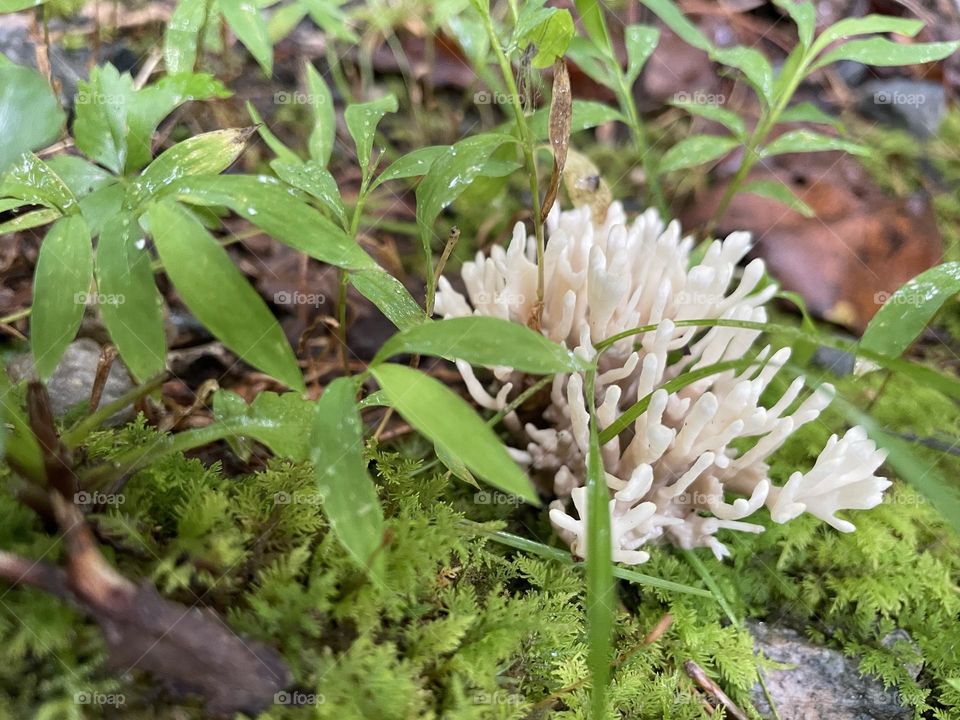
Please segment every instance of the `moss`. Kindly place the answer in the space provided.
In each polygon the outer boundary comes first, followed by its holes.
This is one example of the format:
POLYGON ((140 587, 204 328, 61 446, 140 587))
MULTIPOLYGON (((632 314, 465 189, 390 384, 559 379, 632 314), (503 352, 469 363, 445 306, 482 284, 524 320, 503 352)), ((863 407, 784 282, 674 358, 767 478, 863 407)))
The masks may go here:
MULTIPOLYGON (((306 468, 277 460, 255 474, 228 478, 219 467, 176 455, 132 476, 118 501, 92 518, 108 554, 128 577, 150 577, 167 596, 217 609, 235 631, 277 646, 292 670, 297 686, 287 698, 320 701, 305 708, 276 704, 261 718, 586 718, 588 697, 583 576, 574 568, 504 548, 462 522, 464 515, 535 538, 550 539, 540 512, 523 507, 475 504, 474 489, 429 471, 420 460, 370 448, 388 526, 384 588, 369 584, 330 534, 306 468)), ((888 504, 853 517, 859 532, 845 536, 806 518, 758 536, 729 537, 735 560, 725 564, 703 559, 737 615, 786 619, 816 640, 859 657, 862 671, 878 674, 920 712, 935 709, 938 717, 954 717, 960 694, 948 681, 960 677, 954 622, 959 610, 960 543, 932 508, 908 488, 898 487, 888 504), (882 642, 897 627, 907 630, 915 644, 882 642), (920 663, 923 670, 916 681, 903 666, 920 663)), ((0 609, 0 717, 117 717, 113 705, 77 705, 78 693, 123 697, 122 718, 157 718, 204 718, 196 702, 167 700, 135 671, 119 680, 105 666, 105 653, 96 626, 60 601, 32 590, 5 588, 0 609)), ((630 718, 700 718, 703 711, 682 663, 694 659, 744 707, 755 678, 755 660, 747 631, 728 623, 716 600, 622 584, 611 705, 630 718), (668 611, 674 620, 658 642, 644 646, 644 637, 668 611)), ((956 433, 960 412, 951 402, 904 379, 893 379, 873 405, 878 419, 917 434, 956 433)), ((0 494, 2 547, 55 561, 60 547, 33 516, 0 494)), ((809 465, 840 418, 829 415, 793 436, 772 470, 775 477, 809 465)), ((94 436, 85 452, 99 459, 154 438, 154 432, 141 422, 94 436)), ((644 572, 694 586, 702 583, 685 559, 669 548, 656 548, 644 572)), ((960 459, 923 449, 922 457, 956 474, 960 459)), ((866 399, 876 392, 879 378, 843 388, 866 399)))

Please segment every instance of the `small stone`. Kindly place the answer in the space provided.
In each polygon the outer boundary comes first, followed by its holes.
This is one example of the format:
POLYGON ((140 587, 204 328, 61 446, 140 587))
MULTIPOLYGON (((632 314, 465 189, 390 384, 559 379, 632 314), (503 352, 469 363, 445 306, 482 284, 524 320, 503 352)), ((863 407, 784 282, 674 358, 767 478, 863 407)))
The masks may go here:
POLYGON ((902 129, 921 139, 935 135, 946 112, 946 99, 943 85, 938 82, 913 80, 905 78, 891 78, 866 82, 860 87, 857 109, 868 118, 902 129))
MULTIPOLYGON (((755 639, 755 648, 771 661, 788 666, 784 669, 765 669, 765 681, 782 720, 906 720, 913 717, 913 711, 902 705, 896 688, 886 689, 878 678, 860 675, 856 658, 848 658, 836 650, 816 645, 792 629, 748 620, 747 627, 755 639)), ((773 716, 759 683, 752 691, 752 698, 759 712, 765 717, 773 716)))
MULTIPOLYGON (((46 384, 54 414, 58 418, 63 417, 69 409, 81 403, 88 403, 98 367, 101 351, 100 345, 90 338, 81 338, 68 345, 60 362, 46 384)), ((133 384, 122 362, 118 357, 110 368, 100 402, 100 406, 110 403, 132 388, 133 384)), ((8 364, 8 372, 12 381, 17 382, 35 377, 33 359, 28 352, 17 357, 8 364)), ((110 417, 106 425, 118 425, 133 418, 133 408, 128 408, 110 417)))

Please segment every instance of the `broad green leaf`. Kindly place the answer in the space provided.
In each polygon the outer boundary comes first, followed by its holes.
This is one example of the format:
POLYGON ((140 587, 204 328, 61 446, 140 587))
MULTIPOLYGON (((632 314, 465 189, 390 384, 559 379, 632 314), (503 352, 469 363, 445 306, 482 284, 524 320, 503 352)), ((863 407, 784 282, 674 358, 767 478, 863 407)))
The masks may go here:
POLYGON ((485 161, 501 146, 507 143, 515 143, 517 139, 507 134, 491 134, 478 135, 459 141, 434 161, 427 174, 417 187, 416 195, 417 201, 416 214, 425 248, 429 247, 429 240, 433 232, 433 224, 440 212, 460 196, 470 183, 483 173, 485 161))
POLYGON ((253 122, 258 127, 258 133, 267 145, 274 153, 278 159, 286 163, 296 164, 302 162, 300 158, 280 141, 268 127, 251 102, 247 100, 246 108, 253 122))
POLYGON ((101 231, 97 247, 96 270, 99 307, 101 316, 120 355, 133 376, 142 383, 165 369, 166 346, 162 299, 154 280, 151 257, 141 230, 131 214, 123 213, 108 220, 101 231))
POLYGON ((840 150, 859 155, 869 154, 869 149, 848 140, 836 137, 827 136, 808 129, 799 129, 786 132, 776 138, 760 151, 762 155, 768 157, 781 154, 840 150))
POLYGON ((60 211, 56 209, 41 209, 25 213, 0 224, 0 234, 17 232, 45 225, 61 217, 60 211))
POLYGON ((191 214, 174 202, 164 201, 152 205, 147 212, 149 228, 165 271, 191 312, 226 346, 247 362, 297 390, 305 390, 304 382, 294 354, 274 316, 233 263, 227 253, 191 214))
POLYGON ((354 141, 359 165, 365 179, 372 170, 369 166, 372 148, 377 127, 385 114, 397 112, 398 106, 396 96, 391 94, 367 103, 349 105, 344 112, 344 118, 349 132, 354 141))
POLYGON ((251 53, 268 76, 272 75, 273 63, 273 49, 269 38, 266 23, 257 4, 250 0, 219 0, 219 7, 225 19, 240 41, 251 53))
POLYGON ((789 15, 796 25, 798 30, 798 37, 802 46, 808 48, 812 44, 816 23, 816 10, 813 3, 808 0, 774 0, 775 4, 789 15))
POLYGON ((805 202, 798 197, 784 184, 775 180, 754 180, 745 185, 740 192, 755 194, 775 200, 807 217, 814 217, 815 213, 805 202))
POLYGON ((315 159, 305 163, 295 163, 285 162, 278 159, 271 162, 270 166, 281 180, 297 188, 318 199, 339 221, 342 227, 347 227, 348 221, 346 210, 335 179, 329 171, 315 159))
POLYGON ((910 346, 946 302, 960 292, 960 262, 946 262, 925 271, 907 282, 892 295, 878 293, 875 299, 883 303, 868 325, 860 342, 860 347, 890 357, 898 357, 910 346))
POLYGON ((639 25, 630 25, 625 28, 625 39, 628 61, 626 73, 626 78, 628 85, 632 86, 639 76, 645 64, 656 48, 660 35, 659 29, 653 26, 639 25))
POLYGON ((735 137, 742 141, 746 136, 746 127, 744 121, 735 113, 717 105, 705 104, 683 101, 673 101, 672 105, 683 109, 693 115, 699 116, 721 124, 731 131, 735 137))
POLYGON ((590 364, 580 359, 567 349, 524 325, 499 318, 484 316, 467 316, 429 322, 396 334, 384 344, 374 361, 381 362, 394 355, 406 353, 427 355, 467 361, 473 365, 494 366, 507 366, 526 373, 548 374, 587 370, 590 364))
POLYGON ((743 46, 728 48, 719 48, 711 51, 711 58, 720 63, 740 70, 761 99, 769 105, 772 101, 774 80, 773 69, 766 57, 757 50, 743 46))
POLYGON ((779 117, 779 122, 808 122, 829 125, 841 131, 843 130, 843 124, 836 118, 828 114, 810 102, 801 102, 786 109, 779 117))
POLYGON ((37 373, 44 381, 51 375, 57 366, 67 345, 73 340, 81 323, 93 274, 93 257, 90 233, 84 220, 79 214, 59 219, 48 232, 41 245, 35 270, 30 334, 31 348, 37 373))
POLYGON ((193 71, 195 65, 198 48, 199 33, 207 17, 207 2, 194 0, 179 0, 169 21, 164 37, 164 56, 167 72, 171 74, 193 71))
POLYGON ((310 457, 316 481, 316 488, 323 501, 323 507, 336 537, 361 567, 368 568, 375 578, 382 570, 382 557, 377 558, 377 553, 383 542, 384 520, 375 485, 367 470, 367 464, 363 455, 363 429, 355 399, 355 386, 349 378, 341 377, 328 384, 317 404, 310 439, 310 457))
POLYGON ((306 400, 297 393, 259 392, 248 407, 242 397, 230 391, 218 390, 213 396, 213 408, 216 424, 234 424, 241 430, 233 436, 237 442, 232 444, 242 459, 249 455, 249 440, 254 440, 267 446, 274 455, 302 463, 310 458, 311 446, 310 437, 316 413, 316 403, 306 400))
POLYGON ((694 23, 690 21, 673 0, 641 0, 642 4, 648 8, 669 28, 685 42, 693 47, 708 52, 713 51, 713 45, 694 23))
POLYGON ((371 371, 392 404, 410 425, 463 462, 475 475, 501 490, 517 495, 534 504, 538 503, 536 492, 526 476, 511 458, 506 449, 494 433, 462 398, 441 382, 425 374, 399 364, 384 364, 374 367, 371 371))
POLYGON ((41 74, 30 68, 10 64, 0 66, 0 151, 0 176, 24 152, 38 149, 50 143, 56 139, 65 123, 65 115, 48 84, 41 74))
POLYGON ((451 146, 442 145, 424 147, 410 152, 394 161, 382 172, 378 176, 371 185, 371 190, 383 183, 398 179, 422 176, 426 175, 435 160, 449 150, 451 146))
MULTIPOLYGON (((603 717, 606 713, 607 702, 606 698, 610 676, 614 619, 618 611, 615 581, 613 575, 612 545, 609 491, 604 471, 595 412, 591 412, 590 429, 590 444, 587 462, 587 540, 586 544, 587 580, 587 597, 588 661, 592 683, 591 704, 593 717, 603 717)), ((593 393, 593 380, 588 378, 587 392, 593 393)))
MULTIPOLYGON (((609 105, 595 101, 573 100, 571 119, 571 133, 582 131, 612 121, 627 122, 619 110, 609 105)), ((549 133, 549 108, 542 108, 534 113, 527 121, 535 140, 547 140, 549 133)))
POLYGON ((122 211, 123 204, 126 193, 126 187, 120 183, 116 181, 98 189, 81 199, 79 203, 81 213, 89 226, 91 235, 95 237, 99 235, 107 221, 122 211))
POLYGON ((740 143, 735 138, 713 135, 694 135, 686 138, 677 143, 666 152, 661 159, 659 167, 660 172, 668 172, 692 167, 716 160, 726 154, 740 143))
POLYGON ((563 57, 571 39, 575 33, 575 28, 572 17, 568 11, 564 9, 549 8, 554 11, 547 20, 527 34, 523 40, 536 46, 536 52, 530 64, 535 68, 540 69, 551 67, 556 59, 563 57))
POLYGON ((571 40, 566 53, 567 57, 574 62, 579 69, 589 77, 602 86, 610 88, 616 88, 618 82, 613 61, 589 39, 581 36, 575 36, 571 40))
POLYGON ((93 192, 116 182, 116 177, 102 168, 74 155, 59 154, 46 160, 46 164, 64 183, 76 198, 82 198, 93 192))
POLYGON ((368 299, 400 330, 405 330, 424 322, 427 318, 424 311, 403 284, 396 278, 384 270, 383 269, 353 271, 349 273, 350 282, 362 295, 368 299))
POLYGON ((894 33, 908 37, 914 37, 923 27, 923 23, 918 20, 873 14, 857 18, 846 18, 827 28, 816 40, 812 48, 812 54, 816 55, 836 40, 840 40, 859 35, 878 33, 894 33))
POLYGON ((575 4, 586 32, 595 45, 609 57, 613 56, 612 48, 603 13, 603 4, 597 0, 576 0, 575 4))
POLYGON ((310 133, 308 141, 309 155, 320 165, 325 168, 329 162, 334 145, 336 130, 336 117, 333 97, 327 84, 310 62, 306 66, 307 83, 309 91, 309 101, 312 109, 314 126, 310 133))
POLYGON ((281 242, 324 262, 349 270, 378 269, 376 263, 350 236, 328 219, 318 210, 299 199, 295 190, 285 187, 275 178, 264 176, 223 175, 219 176, 192 176, 181 179, 171 186, 170 192, 182 201, 203 206, 221 206, 229 208, 281 242))
POLYGON ((960 41, 905 44, 897 43, 884 38, 877 37, 868 39, 851 41, 827 53, 814 65, 813 70, 841 60, 850 60, 873 66, 900 66, 926 63, 943 59, 953 54, 960 45, 960 41))
POLYGON ((186 102, 229 97, 231 94, 220 81, 207 73, 187 73, 166 76, 137 91, 130 100, 127 112, 128 132, 125 171, 129 174, 147 165, 152 157, 152 144, 158 124, 175 109, 186 102))
POLYGON ((77 199, 61 178, 45 163, 33 153, 26 152, 17 159, 0 181, 0 195, 24 200, 30 203, 56 208, 66 215, 79 211, 77 199))
POLYGON ((129 74, 121 74, 110 64, 94 68, 88 81, 79 82, 76 98, 73 131, 75 144, 85 155, 117 174, 122 174, 127 159, 128 111, 134 95, 133 82, 129 74))
POLYGON ((131 207, 135 207, 156 196, 159 191, 184 176, 218 174, 228 168, 240 156, 255 128, 251 127, 221 130, 200 134, 176 144, 159 155, 129 187, 128 196, 131 207))

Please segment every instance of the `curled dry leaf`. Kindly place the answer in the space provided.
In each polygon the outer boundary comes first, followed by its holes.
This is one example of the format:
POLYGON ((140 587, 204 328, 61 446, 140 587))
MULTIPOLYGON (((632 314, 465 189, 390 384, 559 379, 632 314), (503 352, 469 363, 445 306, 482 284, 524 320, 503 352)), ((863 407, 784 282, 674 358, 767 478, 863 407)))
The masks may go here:
POLYGON ((553 88, 549 119, 549 136, 554 162, 550 185, 542 203, 540 223, 544 223, 556 200, 568 153, 571 130, 572 104, 570 81, 565 61, 559 57, 554 64, 553 88))

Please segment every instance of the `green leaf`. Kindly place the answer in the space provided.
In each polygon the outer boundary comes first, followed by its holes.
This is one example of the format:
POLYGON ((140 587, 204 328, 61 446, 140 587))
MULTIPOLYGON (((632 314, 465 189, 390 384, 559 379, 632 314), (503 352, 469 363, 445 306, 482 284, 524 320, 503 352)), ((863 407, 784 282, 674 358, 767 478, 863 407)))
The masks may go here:
POLYGON ((775 200, 807 217, 814 217, 815 213, 805 202, 798 197, 784 184, 775 180, 754 180, 743 187, 741 192, 755 194, 775 200))
POLYGON ((378 125, 385 114, 397 112, 398 106, 396 96, 391 94, 367 103, 349 105, 344 112, 344 118, 349 132, 354 141, 359 165, 364 178, 368 177, 371 170, 369 166, 373 143, 378 125))
MULTIPOLYGON (((595 101, 573 100, 571 119, 571 133, 573 133, 592 128, 610 121, 627 122, 619 110, 606 104, 595 101)), ((549 116, 550 108, 546 107, 536 111, 527 121, 533 136, 536 140, 547 140, 549 133, 549 116)))
POLYGON ((325 168, 329 162, 334 145, 336 130, 336 118, 334 102, 329 87, 311 63, 307 63, 306 68, 307 82, 309 90, 309 101, 313 112, 314 126, 309 136, 308 145, 310 156, 320 165, 325 168))
POLYGON ((840 150, 859 155, 869 154, 869 149, 865 147, 844 139, 825 135, 806 129, 799 129, 786 132, 774 139, 771 143, 761 150, 761 154, 766 157, 788 153, 796 153, 840 150))
POLYGON ((960 262, 946 262, 925 271, 907 282, 893 294, 878 293, 875 299, 883 304, 868 325, 860 342, 860 347, 893 358, 900 356, 913 342, 947 301, 960 292, 960 262))
POLYGON ((692 167, 716 160, 726 154, 740 143, 734 138, 714 135, 694 135, 686 138, 677 143, 666 152, 661 159, 659 169, 662 173, 692 167))
POLYGON ((735 113, 717 105, 696 103, 685 101, 674 101, 669 104, 683 109, 693 115, 699 116, 721 124, 731 131, 733 135, 742 142, 746 137, 746 127, 744 121, 735 113))
POLYGON ((317 161, 313 160, 306 163, 295 163, 285 162, 278 159, 271 162, 270 166, 280 179, 316 198, 337 218, 343 227, 348 226, 348 217, 336 181, 330 172, 317 161))
POLYGON ((30 331, 31 348, 37 373, 43 379, 49 378, 59 362, 66 347, 74 338, 82 320, 93 273, 93 257, 90 233, 84 220, 79 214, 59 219, 48 232, 41 245, 34 276, 34 295, 30 331))
POLYGON ((152 157, 152 144, 158 124, 175 109, 186 102, 230 97, 230 93, 219 80, 206 73, 181 73, 174 75, 169 75, 137 91, 130 100, 127 115, 128 128, 125 172, 129 174, 147 165, 152 157))
POLYGON ((305 390, 303 378, 291 348, 270 310, 231 261, 229 255, 190 213, 174 202, 164 201, 152 205, 147 212, 149 228, 165 271, 191 312, 225 345, 248 363, 297 390, 305 390))
POLYGON ((427 174, 417 187, 416 195, 417 201, 416 215, 426 250, 433 232, 433 224, 440 212, 460 196, 470 183, 483 173, 485 161, 501 146, 506 143, 515 143, 516 139, 511 135, 490 133, 472 136, 456 143, 434 161, 427 174))
POLYGON ((445 145, 437 145, 420 148, 404 155, 389 165, 371 184, 371 189, 378 187, 382 183, 394 180, 426 175, 436 159, 448 151, 451 146, 445 145))
POLYGON ((720 63, 740 70, 758 95, 766 104, 770 104, 773 97, 774 76, 772 67, 764 55, 755 49, 742 46, 732 47, 733 48, 716 49, 711 52, 711 58, 720 63))
POLYGON ((782 123, 789 122, 808 122, 828 125, 833 127, 840 131, 843 131, 843 124, 837 119, 826 113, 815 105, 809 102, 801 102, 786 109, 780 116, 778 122, 782 123))
POLYGON ((60 211, 56 209, 42 209, 25 213, 0 224, 0 234, 17 232, 45 225, 61 217, 60 211))
POLYGON ((943 59, 953 54, 960 45, 960 41, 905 44, 893 42, 885 38, 876 37, 868 39, 851 41, 829 52, 820 59, 812 68, 816 69, 841 60, 850 60, 873 66, 900 66, 926 63, 943 59))
POLYGON ((58 209, 65 215, 79 210, 76 197, 60 177, 45 163, 33 153, 26 152, 17 159, 0 182, 0 195, 23 200, 31 204, 37 204, 58 209))
POLYGON ((267 145, 274 153, 278 159, 286 163, 296 164, 302 162, 300 158, 291 150, 282 143, 270 130, 251 102, 247 100, 246 108, 253 122, 258 127, 258 133, 267 145))
POLYGON ((269 17, 267 21, 268 35, 272 45, 275 45, 291 33, 307 15, 307 9, 298 3, 293 3, 276 8, 269 17))
POLYGON ((890 32, 909 37, 915 36, 923 27, 923 23, 919 20, 871 14, 857 18, 846 18, 827 28, 816 40, 811 51, 812 55, 816 55, 836 40, 846 39, 853 36, 876 33, 886 33, 890 32))
POLYGON ((46 482, 46 474, 42 450, 21 409, 17 402, 17 394, 12 392, 9 379, 4 367, 0 364, 0 457, 6 460, 8 464, 25 477, 40 485, 46 482))
POLYGON ((400 330, 405 330, 424 322, 427 318, 424 311, 401 282, 383 269, 378 268, 374 270, 353 271, 349 273, 349 281, 362 295, 368 299, 400 330))
POLYGON ((213 396, 213 408, 216 424, 237 425, 241 430, 234 436, 239 442, 233 445, 242 459, 249 456, 249 440, 253 439, 267 446, 274 455, 302 463, 310 458, 311 446, 310 438, 317 408, 316 403, 306 400, 294 392, 283 393, 259 392, 248 407, 242 397, 230 391, 218 390, 213 396))
POLYGON ((566 9, 547 8, 553 11, 545 21, 525 35, 523 39, 526 43, 535 45, 537 50, 531 62, 533 67, 539 69, 551 67, 557 58, 562 58, 575 32, 575 28, 572 17, 566 9))
POLYGON ((90 229, 91 235, 95 237, 99 234, 107 221, 122 211, 126 190, 124 185, 116 181, 96 190, 80 200, 80 210, 90 229))
POLYGON ((270 41, 266 23, 256 3, 251 0, 219 0, 219 7, 225 19, 240 41, 251 53, 268 76, 272 75, 273 63, 273 49, 270 41))
POLYGON ((369 568, 375 577, 382 572, 382 558, 376 563, 376 553, 383 543, 384 520, 375 485, 367 470, 367 464, 363 456, 363 428, 355 400, 355 386, 349 378, 341 377, 327 385, 318 403, 310 438, 310 455, 318 492, 323 499, 323 506, 336 537, 360 566, 369 568))
POLYGON ((517 495, 534 504, 538 504, 536 492, 528 479, 512 459, 499 439, 464 400, 441 382, 421 372, 396 364, 384 364, 371 368, 371 372, 396 409, 408 423, 436 444, 443 445, 447 451, 463 462, 474 474, 500 490, 517 495))
POLYGON ((593 717, 602 718, 606 713, 613 638, 613 624, 617 609, 616 586, 613 574, 612 545, 609 490, 603 465, 593 398, 594 388, 594 374, 587 375, 586 390, 591 407, 590 420, 590 444, 587 462, 587 537, 586 541, 587 591, 588 664, 592 681, 591 704, 593 717))
POLYGON ((97 248, 96 269, 100 314, 120 355, 134 377, 142 383, 165 369, 166 345, 161 294, 155 284, 150 254, 146 249, 146 242, 138 225, 131 214, 121 214, 108 220, 101 231, 97 248))
POLYGON ((102 168, 74 155, 59 154, 46 160, 46 164, 65 184, 75 198, 81 198, 93 192, 116 182, 116 177, 102 168))
POLYGON ((127 194, 132 208, 153 198, 164 188, 184 176, 218 174, 228 168, 240 156, 255 128, 251 127, 221 130, 200 134, 176 144, 159 155, 130 186, 127 194))
POLYGON ((802 46, 808 48, 812 44, 816 22, 816 11, 813 3, 806 0, 801 1, 789 0, 774 0, 774 4, 788 14, 797 26, 799 39, 802 46))
POLYGON ((169 21, 164 37, 164 56, 167 72, 171 74, 183 72, 190 72, 195 68, 198 45, 199 33, 207 17, 207 2, 194 0, 179 0, 169 21))
POLYGON ((381 362, 394 355, 406 353, 427 355, 462 360, 474 365, 492 366, 507 366, 523 372, 539 374, 564 373, 589 369, 592 365, 579 358, 566 348, 523 325, 500 318, 485 316, 467 316, 429 322, 396 334, 385 343, 374 359, 374 363, 381 362))
POLYGON ((641 0, 642 4, 651 10, 661 21, 684 41, 691 46, 709 53, 713 50, 713 46, 709 39, 704 35, 694 23, 690 21, 672 0, 641 0))
POLYGON ((626 78, 628 85, 632 85, 637 79, 647 61, 654 51, 659 41, 660 31, 657 27, 642 25, 630 25, 625 28, 625 39, 628 61, 626 73, 626 78))
POLYGON ((581 21, 589 37, 597 47, 601 49, 606 55, 612 57, 613 53, 611 43, 602 10, 602 4, 596 0, 576 0, 575 5, 580 15, 581 21))
POLYGON ((54 141, 60 133, 65 123, 65 115, 48 84, 41 74, 30 68, 10 64, 0 66, 0 161, 0 175, 24 152, 38 149, 54 141))
POLYGON ((121 74, 110 64, 92 69, 89 82, 79 81, 75 105, 75 118, 73 126, 74 141, 78 149, 90 158, 117 174, 122 174, 127 159, 128 109, 134 95, 133 82, 129 74, 121 74))

